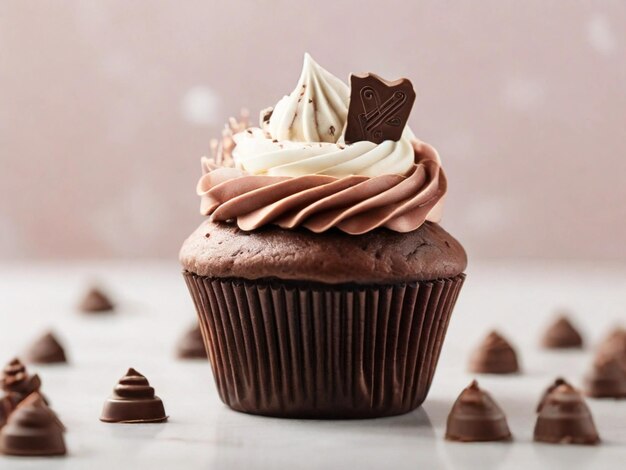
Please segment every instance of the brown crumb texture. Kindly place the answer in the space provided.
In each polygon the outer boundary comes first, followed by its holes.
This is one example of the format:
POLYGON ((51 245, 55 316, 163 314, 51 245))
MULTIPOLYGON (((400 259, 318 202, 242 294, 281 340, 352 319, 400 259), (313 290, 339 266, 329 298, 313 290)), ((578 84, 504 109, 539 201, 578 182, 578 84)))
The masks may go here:
POLYGON ((185 270, 197 275, 222 278, 231 277, 250 279, 273 278, 318 282, 331 284, 350 283, 390 283, 432 280, 453 277, 463 272, 467 264, 466 254, 461 244, 437 224, 427 222, 418 229, 408 233, 398 233, 383 228, 358 236, 349 235, 339 231, 332 231, 316 234, 305 229, 285 230, 271 225, 251 232, 241 231, 233 224, 205 221, 184 243, 180 253, 180 260, 185 270))

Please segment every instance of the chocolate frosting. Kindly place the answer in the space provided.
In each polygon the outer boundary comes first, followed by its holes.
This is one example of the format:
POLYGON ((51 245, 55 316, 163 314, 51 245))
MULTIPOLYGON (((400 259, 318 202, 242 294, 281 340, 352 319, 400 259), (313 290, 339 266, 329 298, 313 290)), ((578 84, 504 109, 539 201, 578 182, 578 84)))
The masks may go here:
POLYGON ((382 284, 451 278, 463 272, 467 264, 466 254, 459 242, 437 224, 426 223, 416 230, 408 233, 400 233, 379 229, 357 236, 348 235, 339 231, 331 231, 316 235, 306 230, 284 230, 270 226, 250 232, 243 232, 233 225, 206 221, 182 244, 180 259, 184 269, 200 276, 227 278, 231 277, 249 279, 274 278, 335 284, 347 283, 368 284, 373 283, 382 284))
POLYGON ((519 372, 519 366, 516 352, 510 343, 502 335, 495 331, 492 331, 475 350, 471 356, 469 367, 470 371, 475 373, 496 374, 502 374, 515 373, 519 372))
POLYGON ((407 175, 387 174, 371 177, 354 175, 342 177, 314 174, 293 177, 281 176, 247 175, 244 171, 233 168, 215 168, 204 174, 198 184, 197 192, 202 197, 201 212, 205 215, 211 215, 213 221, 235 220, 240 229, 249 231, 267 224, 274 224, 286 229, 302 226, 316 233, 323 232, 335 227, 349 234, 358 235, 383 227, 399 232, 407 232, 415 230, 427 220, 438 221, 440 216, 437 206, 446 191, 447 183, 435 150, 426 143, 414 141, 415 163, 407 175))
POLYGON ((464 389, 455 402, 448 416, 445 439, 464 442, 497 441, 508 440, 512 437, 504 414, 502 410, 488 393, 479 388, 478 384, 475 379, 468 387, 464 389))

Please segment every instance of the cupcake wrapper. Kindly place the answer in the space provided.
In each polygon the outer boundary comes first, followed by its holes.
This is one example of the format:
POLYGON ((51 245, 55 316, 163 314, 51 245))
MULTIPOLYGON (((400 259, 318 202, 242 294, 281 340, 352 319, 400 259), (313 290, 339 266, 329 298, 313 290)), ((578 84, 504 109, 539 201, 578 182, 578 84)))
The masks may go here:
POLYGON ((202 332, 220 397, 231 408, 243 412, 281 417, 316 418, 365 418, 402 414, 417 408, 425 399, 432 381, 451 313, 464 280, 464 274, 449 279, 388 285, 318 285, 285 281, 202 278, 186 271, 184 275, 198 313, 202 332))

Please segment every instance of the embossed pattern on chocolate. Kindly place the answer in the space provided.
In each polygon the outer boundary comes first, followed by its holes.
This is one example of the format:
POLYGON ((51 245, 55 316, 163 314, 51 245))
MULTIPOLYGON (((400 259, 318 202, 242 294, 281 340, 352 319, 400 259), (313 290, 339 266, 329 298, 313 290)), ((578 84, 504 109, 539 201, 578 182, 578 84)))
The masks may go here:
POLYGON ((370 141, 378 144, 386 140, 399 141, 407 123, 416 95, 411 82, 405 78, 399 79, 391 82, 371 73, 363 75, 352 74, 350 78, 351 92, 345 135, 345 143, 352 143, 362 141, 370 141))

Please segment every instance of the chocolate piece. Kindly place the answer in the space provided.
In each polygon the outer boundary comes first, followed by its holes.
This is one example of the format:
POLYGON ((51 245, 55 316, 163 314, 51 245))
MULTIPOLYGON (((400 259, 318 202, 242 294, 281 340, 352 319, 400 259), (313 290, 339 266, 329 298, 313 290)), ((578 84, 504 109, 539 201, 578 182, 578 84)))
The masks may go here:
POLYGON ((489 374, 506 374, 519 372, 519 366, 517 356, 515 350, 505 338, 495 331, 492 331, 475 350, 470 358, 469 369, 471 372, 489 374))
POLYGON ((40 389, 41 381, 38 375, 30 376, 27 371, 26 368, 19 359, 15 358, 4 367, 2 379, 0 381, 2 386, 2 390, 8 393, 14 393, 22 397, 24 397, 40 389))
POLYGON ((606 356, 615 357, 618 361, 623 369, 626 370, 626 329, 622 328, 616 328, 611 331, 607 337, 603 340, 598 349, 598 355, 602 355, 606 356))
POLYGON ((584 379, 584 391, 587 396, 597 398, 621 398, 626 397, 626 371, 616 356, 607 355, 601 352, 595 359, 591 370, 584 379))
POLYGON ((96 287, 91 287, 85 294, 79 304, 79 308, 82 312, 89 313, 99 313, 112 312, 114 309, 114 305, 106 294, 96 287))
POLYGON ((546 400, 550 393, 551 393, 559 386, 565 384, 570 385, 567 381, 560 377, 555 379, 555 380, 544 392, 536 408, 536 412, 539 413, 545 404, 546 400))
POLYGON ((124 377, 121 378, 115 387, 112 395, 104 404, 100 420, 104 422, 115 423, 152 423, 161 422, 167 420, 163 404, 160 398, 155 395, 154 388, 150 386, 148 380, 141 374, 132 368, 130 368, 124 377))
POLYGON ((48 407, 40 396, 35 396, 26 399, 19 404, 9 417, 7 423, 0 431, 0 452, 10 455, 27 456, 43 456, 62 455, 67 454, 63 436, 64 429, 57 417, 48 407))
POLYGON ((196 325, 186 332, 179 340, 177 346, 177 357, 184 359, 207 359, 207 354, 199 325, 196 322, 196 325))
POLYGON ((0 398, 0 428, 2 428, 6 423, 10 414, 14 411, 21 400, 22 396, 16 393, 9 393, 0 398))
POLYGON ((584 444, 588 445, 597 444, 600 439, 590 412, 581 394, 569 384, 561 384, 552 391, 546 398, 545 402, 538 415, 534 431, 534 441, 558 444, 584 444))
POLYGON ((378 144, 386 140, 399 141, 408 120, 416 96, 411 82, 405 78, 389 82, 374 74, 370 73, 363 75, 357 75, 353 74, 350 76, 351 90, 345 135, 345 142, 349 144, 361 141, 368 141, 378 144))
POLYGON ((502 410, 488 393, 479 388, 478 384, 475 379, 468 387, 463 390, 452 407, 447 420, 446 439, 451 440, 465 442, 496 441, 508 440, 512 437, 504 414, 502 410))
POLYGON ((559 316, 547 329, 544 334, 541 342, 543 347, 549 349, 572 348, 583 348, 583 340, 581 335, 575 327, 574 327, 566 316, 559 316))
POLYGON ((59 341, 52 332, 48 332, 31 344, 29 348, 25 351, 23 355, 25 362, 42 364, 63 363, 67 362, 65 351, 59 341))

